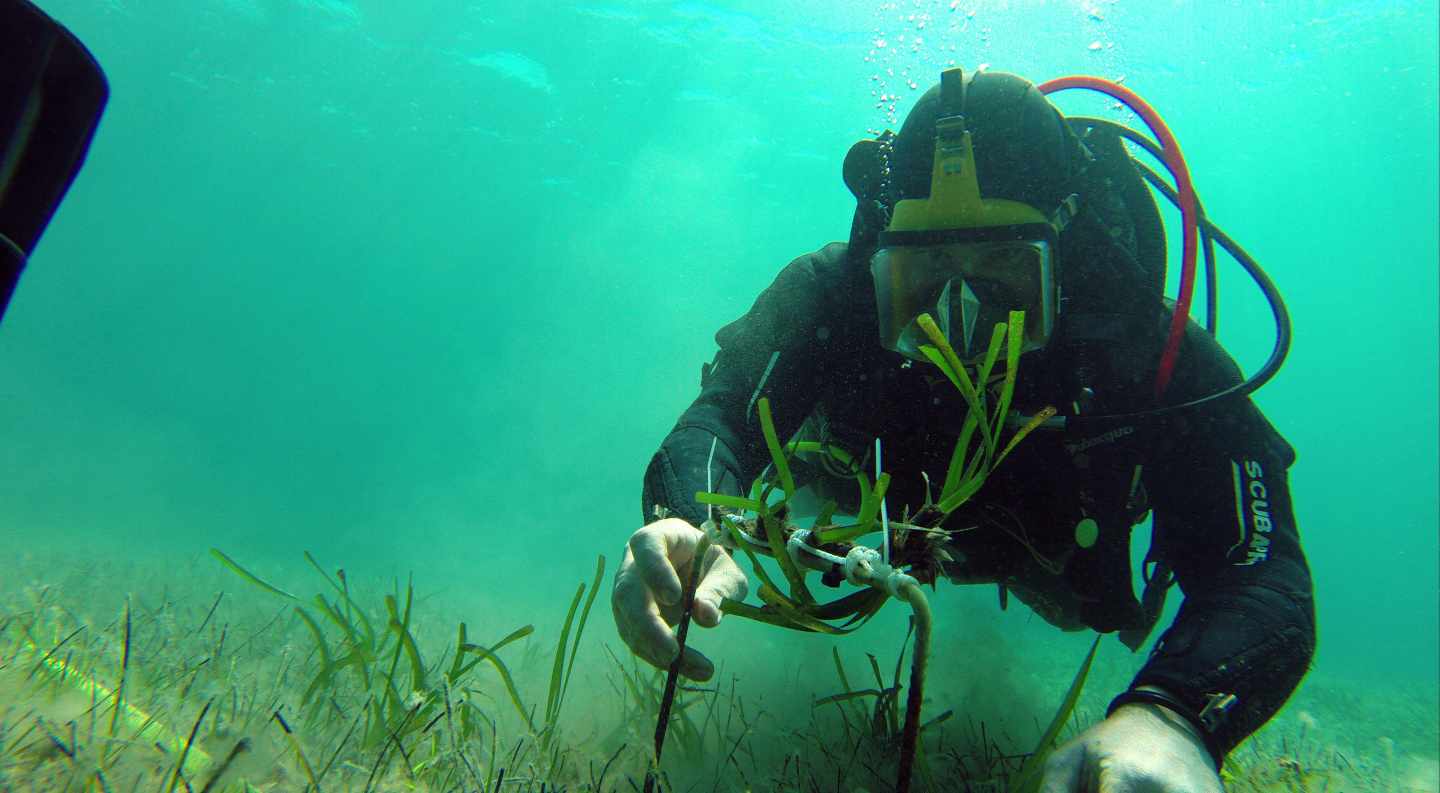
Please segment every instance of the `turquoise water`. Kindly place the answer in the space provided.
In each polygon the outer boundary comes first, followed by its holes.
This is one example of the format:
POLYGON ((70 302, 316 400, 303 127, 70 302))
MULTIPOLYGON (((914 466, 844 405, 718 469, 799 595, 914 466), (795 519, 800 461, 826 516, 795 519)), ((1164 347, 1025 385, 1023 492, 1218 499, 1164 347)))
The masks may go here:
MULTIPOLYGON (((1295 345, 1284 371, 1257 399, 1300 454, 1291 485, 1316 582, 1321 631, 1317 675, 1434 687, 1440 666, 1437 474, 1437 8, 1426 2, 838 2, 395 3, 376 0, 53 0, 39 5, 75 30, 106 67, 114 94, 86 166, 19 285, 0 338, 0 547, 116 558, 193 559, 215 545, 262 565, 292 565, 303 549, 380 576, 409 570, 464 599, 562 613, 572 587, 639 526, 639 480, 649 456, 695 391, 717 327, 737 316, 790 258, 847 235, 853 202, 838 175, 850 142, 896 121, 950 60, 1043 78, 1078 72, 1117 78, 1149 99, 1177 134, 1209 214, 1256 256, 1283 291, 1294 320, 1295 345)), ((1241 271, 1222 270, 1221 339, 1249 371, 1263 361, 1272 340, 1268 311, 1241 271)), ((1116 113, 1091 96, 1059 97, 1067 112, 1116 113)), ((608 615, 592 630, 615 646, 608 615)), ((1027 623, 1027 641, 1050 641, 1027 623)))

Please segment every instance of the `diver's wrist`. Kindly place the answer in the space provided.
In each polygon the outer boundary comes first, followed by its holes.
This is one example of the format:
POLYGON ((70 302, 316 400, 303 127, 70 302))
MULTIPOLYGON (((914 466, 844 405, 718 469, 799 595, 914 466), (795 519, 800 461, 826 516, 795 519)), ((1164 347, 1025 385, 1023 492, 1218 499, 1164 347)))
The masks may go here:
POLYGON ((1203 740, 1203 736, 1199 729, 1182 711, 1178 699, 1163 689, 1153 686, 1140 686, 1133 691, 1156 695, 1154 699, 1148 698, 1122 702, 1112 708, 1112 713, 1128 710, 1145 710, 1149 712, 1156 713, 1168 723, 1196 740, 1203 740))
POLYGON ((1123 711, 1143 711, 1159 718, 1194 742, 1210 756, 1217 770, 1222 766, 1224 755, 1217 743, 1213 734, 1207 730, 1198 713, 1177 697, 1162 687, 1146 684, 1127 690, 1112 700, 1106 712, 1107 718, 1123 711))

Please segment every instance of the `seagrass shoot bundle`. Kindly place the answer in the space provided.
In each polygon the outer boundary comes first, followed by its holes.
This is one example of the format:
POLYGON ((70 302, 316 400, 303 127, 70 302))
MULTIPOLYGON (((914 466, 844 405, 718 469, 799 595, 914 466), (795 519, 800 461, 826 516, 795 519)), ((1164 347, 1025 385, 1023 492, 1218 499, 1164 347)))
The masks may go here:
MULTIPOLYGON (((875 440, 873 481, 855 454, 824 441, 779 441, 768 397, 757 400, 758 417, 771 461, 744 496, 700 491, 695 499, 708 507, 707 536, 695 558, 701 560, 710 541, 745 555, 759 581, 757 605, 726 599, 722 611, 791 630, 832 635, 850 634, 870 620, 891 597, 906 602, 912 610, 910 629, 915 638, 899 749, 896 789, 902 793, 910 789, 921 725, 920 713, 933 621, 922 583, 933 583, 946 556, 946 518, 977 494, 989 476, 1027 435, 1056 413, 1048 407, 1027 418, 1011 411, 1023 340, 1024 312, 1011 312, 1006 323, 996 324, 985 356, 968 369, 928 313, 917 320, 931 342, 920 351, 958 391, 968 408, 938 496, 932 498, 927 482, 925 503, 915 512, 892 521, 884 498, 892 477, 882 470, 881 439, 875 440), (836 502, 827 502, 808 529, 790 521, 796 487, 791 460, 819 456, 830 470, 841 470, 854 479, 860 497, 855 516, 838 515, 836 502), (817 571, 850 583, 856 591, 822 603, 806 584, 806 574, 817 571), (781 571, 777 580, 758 557, 769 556, 781 571), (861 541, 878 534, 878 549, 861 541), (1004 372, 995 372, 1003 353, 1004 372)), ((1070 714, 1094 653, 1094 646, 1035 755, 1012 781, 1011 790, 1029 790, 1038 784, 1041 761, 1070 714)), ((897 687, 850 691, 823 699, 820 704, 875 696, 877 718, 896 708, 897 687)), ((679 661, 672 666, 656 732, 655 763, 658 767, 679 661)), ((698 561, 692 570, 677 636, 683 652, 691 600, 700 575, 698 561)), ((654 773, 647 777, 647 790, 653 789, 654 773)))

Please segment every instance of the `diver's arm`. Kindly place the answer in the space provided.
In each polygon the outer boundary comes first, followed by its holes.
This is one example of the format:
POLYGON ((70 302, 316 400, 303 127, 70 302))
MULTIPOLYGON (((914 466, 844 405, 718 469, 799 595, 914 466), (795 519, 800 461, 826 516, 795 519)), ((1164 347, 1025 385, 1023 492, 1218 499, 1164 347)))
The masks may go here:
MULTIPOLYGON (((707 489, 736 495, 758 474, 768 455, 760 426, 757 402, 762 397, 773 399, 772 416, 781 439, 793 435, 818 399, 820 379, 838 349, 829 328, 850 315, 837 310, 857 270, 849 265, 846 246, 832 245, 791 262, 759 297, 748 313, 716 334, 721 351, 702 371, 702 391, 663 442, 645 473, 642 505, 644 526, 632 534, 616 574, 611 600, 618 635, 631 650, 659 669, 669 668, 678 657, 680 674, 700 682, 712 676, 715 666, 688 641, 682 652, 674 629, 683 619, 681 580, 695 580, 692 568, 706 536, 698 528, 706 514, 694 494, 707 489), (671 517, 657 520, 657 507, 665 507, 671 517)), ((712 629, 720 622, 724 599, 743 600, 747 590, 747 577, 720 546, 712 544, 691 604, 693 624, 712 629)))
POLYGON ((1295 455, 1247 398, 1186 421, 1165 460, 1148 480, 1155 509, 1155 533, 1159 557, 1172 566, 1186 600, 1132 684, 1132 690, 1152 686, 1176 698, 1192 718, 1214 702, 1217 720, 1207 739, 1218 760, 1279 710, 1306 672, 1315 648, 1315 623, 1311 581, 1292 508, 1286 472, 1295 455), (1236 697, 1226 710, 1226 694, 1236 697))
POLYGON ((712 490, 736 495, 746 488, 769 460, 760 427, 757 402, 762 395, 769 398, 778 435, 783 441, 796 431, 814 406, 818 391, 817 379, 835 339, 816 337, 816 328, 835 326, 837 288, 846 278, 846 246, 833 244, 790 262, 741 319, 722 328, 715 336, 720 349, 713 361, 702 368, 701 394, 681 416, 654 456, 645 472, 642 502, 644 522, 654 521, 656 505, 697 526, 704 520, 705 510, 693 500, 696 492, 707 490, 707 466, 712 490))

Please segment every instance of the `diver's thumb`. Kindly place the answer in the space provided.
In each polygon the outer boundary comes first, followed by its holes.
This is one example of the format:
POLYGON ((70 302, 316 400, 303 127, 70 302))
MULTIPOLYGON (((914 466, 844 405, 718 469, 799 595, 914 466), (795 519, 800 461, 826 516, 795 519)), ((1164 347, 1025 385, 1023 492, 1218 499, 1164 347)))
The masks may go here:
POLYGON ((743 572, 730 555, 721 548, 712 546, 710 553, 713 559, 696 589, 692 617, 703 627, 717 626, 722 616, 721 605, 725 599, 740 601, 744 599, 748 591, 748 582, 743 572))

